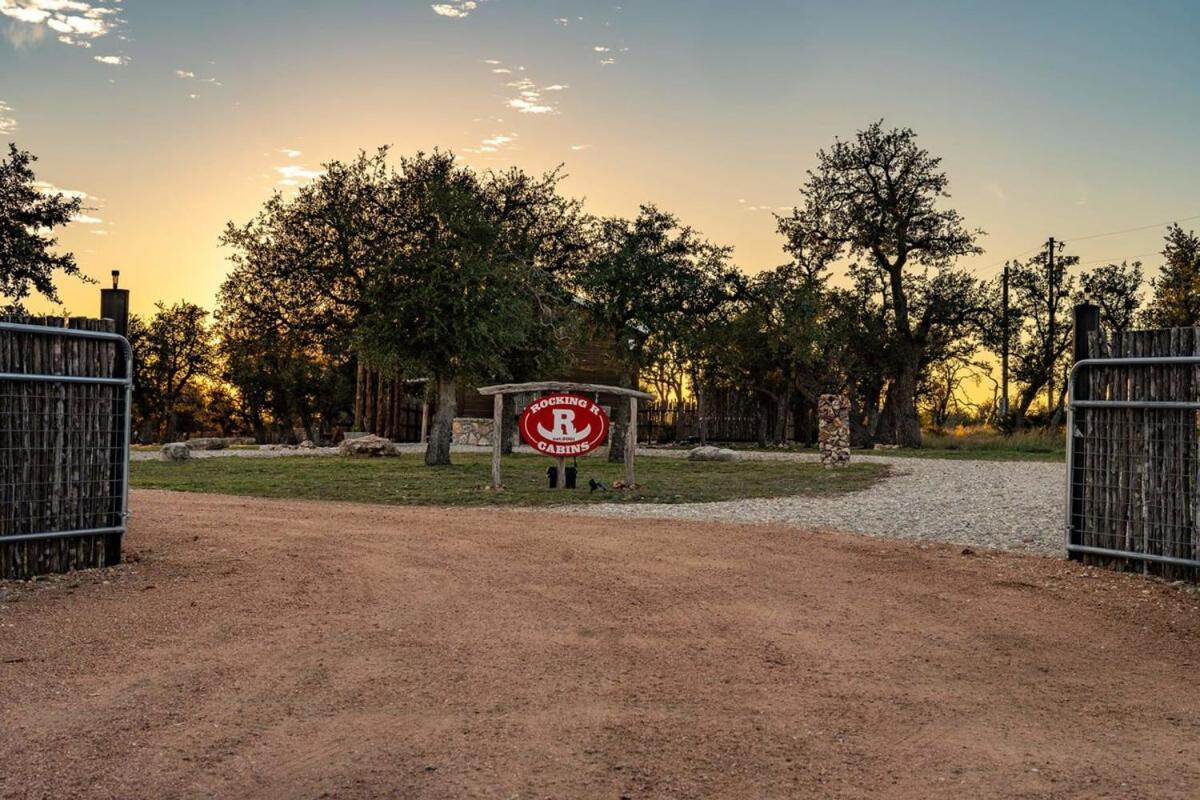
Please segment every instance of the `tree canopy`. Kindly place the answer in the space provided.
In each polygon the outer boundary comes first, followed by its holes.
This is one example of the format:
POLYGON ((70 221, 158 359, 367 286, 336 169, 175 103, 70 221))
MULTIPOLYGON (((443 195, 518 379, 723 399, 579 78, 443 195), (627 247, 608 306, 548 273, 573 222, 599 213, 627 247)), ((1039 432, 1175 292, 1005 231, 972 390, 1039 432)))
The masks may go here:
POLYGON ((0 296, 7 298, 12 306, 18 306, 35 291, 52 302, 60 302, 54 280, 57 273, 82 277, 73 254, 55 252, 58 243, 53 231, 68 224, 82 209, 82 198, 44 191, 38 184, 32 166, 37 157, 10 142, 7 157, 0 161, 0 296))
POLYGON ((924 352, 939 325, 952 324, 962 311, 956 305, 973 278, 954 269, 955 259, 982 251, 976 243, 981 231, 967 229, 957 211, 939 206, 948 195, 949 182, 939 160, 918 145, 915 132, 907 128, 885 129, 879 121, 858 132, 853 140, 840 140, 817 154, 818 164, 801 188, 803 203, 778 223, 796 262, 817 271, 841 257, 864 260, 885 276, 890 305, 889 347, 891 352, 884 420, 885 437, 905 446, 921 445, 920 421, 916 405, 917 387, 924 352), (919 295, 923 300, 919 311, 915 307, 919 295))

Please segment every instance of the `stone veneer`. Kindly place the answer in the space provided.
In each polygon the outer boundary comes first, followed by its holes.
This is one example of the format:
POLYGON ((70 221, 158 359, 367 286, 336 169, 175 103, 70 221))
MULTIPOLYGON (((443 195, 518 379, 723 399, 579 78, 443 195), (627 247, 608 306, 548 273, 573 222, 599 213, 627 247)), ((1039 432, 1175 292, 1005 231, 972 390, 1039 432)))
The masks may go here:
POLYGON ((818 435, 821 463, 827 468, 846 466, 850 461, 850 447, 849 400, 845 395, 825 394, 819 396, 817 409, 818 423, 818 435))
POLYGON ((490 446, 492 442, 492 436, 494 428, 493 420, 489 418, 474 418, 460 417, 454 419, 452 425, 452 443, 458 445, 475 445, 490 446))

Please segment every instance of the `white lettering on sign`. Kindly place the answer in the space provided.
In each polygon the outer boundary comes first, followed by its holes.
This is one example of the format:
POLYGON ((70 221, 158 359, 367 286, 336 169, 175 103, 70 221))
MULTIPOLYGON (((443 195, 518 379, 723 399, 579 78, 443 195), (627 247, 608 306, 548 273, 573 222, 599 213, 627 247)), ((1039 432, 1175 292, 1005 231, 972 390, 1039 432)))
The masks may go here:
POLYGON ((519 426, 523 439, 540 453, 557 457, 584 455, 605 443, 607 439, 609 423, 607 415, 600 406, 590 399, 579 395, 559 394, 540 398, 525 408, 519 426))

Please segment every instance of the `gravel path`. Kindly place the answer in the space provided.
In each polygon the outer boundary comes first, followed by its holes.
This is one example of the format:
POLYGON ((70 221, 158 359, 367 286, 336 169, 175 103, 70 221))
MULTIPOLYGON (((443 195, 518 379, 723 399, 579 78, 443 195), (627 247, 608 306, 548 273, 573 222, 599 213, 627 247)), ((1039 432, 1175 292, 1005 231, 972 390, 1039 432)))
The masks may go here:
MULTIPOLYGON (((571 508, 571 512, 589 515, 688 519, 710 521, 774 523, 854 532, 873 536, 930 540, 1024 552, 1062 553, 1064 465, 1057 463, 986 461, 861 456, 890 466, 892 474, 869 490, 835 498, 766 498, 698 504, 611 504, 571 508)), ((816 461, 815 454, 745 452, 745 459, 816 461)), ((680 451, 648 450, 645 455, 655 457, 683 457, 680 451)))
MULTIPOLYGON (((682 519, 745 523, 773 523, 853 532, 880 537, 930 540, 1005 550, 1061 554, 1064 465, 1057 463, 954 460, 869 455, 856 457, 890 465, 891 475, 869 490, 835 498, 766 498, 693 504, 611 504, 561 507, 562 512, 592 516, 682 519)), ((265 450, 237 449, 193 452, 193 458, 266 458, 337 455, 337 448, 265 450)), ((817 455, 804 453, 740 451, 745 460, 817 461, 817 455)), ((686 458, 686 450, 641 449, 638 457, 686 458)), ((489 447, 454 446, 454 452, 490 453, 489 447)), ((134 452, 133 460, 157 460, 158 452, 134 452)), ((403 452, 423 453, 423 444, 399 445, 403 452)))

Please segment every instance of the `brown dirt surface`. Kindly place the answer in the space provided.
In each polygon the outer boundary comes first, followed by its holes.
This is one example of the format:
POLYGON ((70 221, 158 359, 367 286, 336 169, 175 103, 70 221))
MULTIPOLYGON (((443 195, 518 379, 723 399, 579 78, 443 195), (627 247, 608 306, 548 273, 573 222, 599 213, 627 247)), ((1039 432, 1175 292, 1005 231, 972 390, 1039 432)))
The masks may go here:
POLYGON ((334 798, 742 798, 1196 798, 1200 793, 1200 597, 1192 590, 1053 560, 775 527, 580 518, 540 512, 383 507, 138 491, 127 566, 29 584, 0 584, 0 797, 39 798, 334 798))

